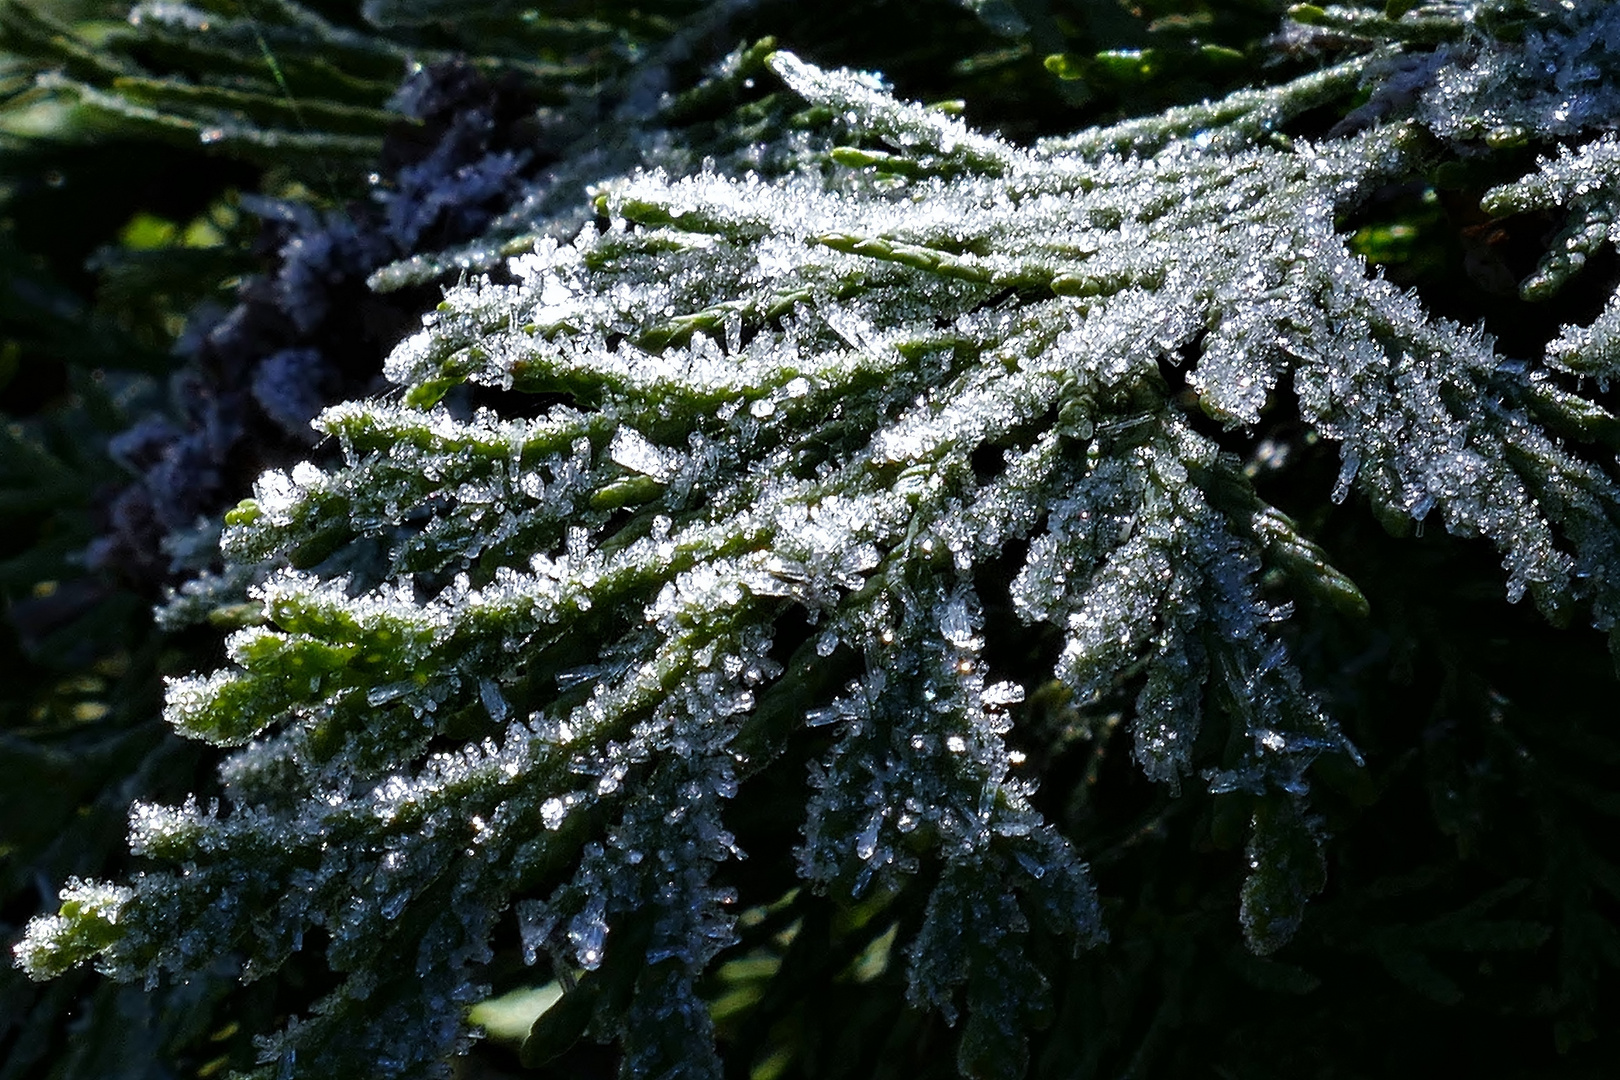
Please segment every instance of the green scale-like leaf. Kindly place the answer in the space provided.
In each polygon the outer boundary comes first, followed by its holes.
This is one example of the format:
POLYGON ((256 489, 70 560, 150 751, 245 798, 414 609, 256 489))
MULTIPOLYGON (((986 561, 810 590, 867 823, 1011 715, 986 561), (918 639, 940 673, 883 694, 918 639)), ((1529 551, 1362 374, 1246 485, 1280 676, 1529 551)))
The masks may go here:
MULTIPOLYGON (((903 952, 912 1001, 966 1018, 958 1063, 968 1075, 1017 1075, 1028 1032, 1050 1014, 1038 940, 1081 949, 1106 935, 1083 853, 1032 805, 1034 784, 1008 739, 1027 688, 994 668, 985 640, 991 600, 1062 642, 1047 670, 1082 704, 1135 688, 1135 757, 1152 780, 1244 798, 1252 821, 1241 919, 1256 953, 1283 947, 1323 880, 1322 827, 1309 813, 1309 767, 1351 751, 1292 661, 1264 571, 1355 614, 1366 602, 1293 522, 1263 501, 1219 439, 1291 391, 1306 422, 1343 448, 1337 499, 1359 490, 1395 529, 1430 516, 1498 546, 1512 593, 1558 613, 1579 602, 1607 629, 1618 609, 1614 480, 1551 430, 1593 432, 1611 421, 1594 402, 1509 371, 1484 335, 1435 318, 1351 254, 1335 224, 1384 181, 1410 168, 1424 140, 1415 119, 1309 144, 1274 136, 1293 116, 1348 93, 1369 66, 1356 61, 1275 90, 1024 148, 893 97, 874 78, 819 69, 780 51, 767 64, 828 141, 779 177, 643 171, 596 189, 597 223, 511 260, 509 283, 460 283, 387 363, 404 401, 340 405, 317 422, 345 451, 341 468, 268 473, 229 520, 226 557, 272 571, 255 592, 263 623, 235 633, 228 669, 171 683, 168 718, 184 732, 230 746, 223 806, 136 809, 133 844, 168 867, 121 887, 75 884, 18 948, 29 971, 46 976, 89 958, 121 978, 189 970, 229 947, 255 972, 276 968, 318 926, 340 982, 316 1012, 264 1044, 275 1075, 421 1075, 464 1042, 458 1012, 477 997, 495 926, 515 909, 526 954, 590 974, 536 1030, 535 1061, 585 1027, 621 1038, 629 1076, 720 1074, 699 977, 736 935, 731 801, 784 755, 810 761, 797 872, 814 889, 852 900, 923 891, 903 952), (443 399, 461 382, 552 397, 537 420, 453 410, 443 399), (1014 547, 1026 552, 999 587, 984 568, 1014 547)), ((1459 932, 1517 940, 1532 931, 1477 922, 1459 932)))

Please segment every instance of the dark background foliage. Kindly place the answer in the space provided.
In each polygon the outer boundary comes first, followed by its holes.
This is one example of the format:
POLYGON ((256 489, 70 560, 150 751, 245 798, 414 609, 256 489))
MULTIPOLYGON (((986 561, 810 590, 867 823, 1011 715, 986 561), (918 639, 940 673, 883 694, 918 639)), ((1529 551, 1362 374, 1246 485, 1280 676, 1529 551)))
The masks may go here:
MULTIPOLYGON (((538 18, 511 7, 378 28, 345 2, 311 8, 354 37, 339 71, 286 25, 283 5, 207 4, 219 19, 259 27, 258 38, 210 47, 127 22, 125 5, 87 2, 0 7, 6 105, 0 139, 0 734, 0 939, 10 940, 70 876, 123 876, 140 868, 124 850, 125 810, 134 798, 174 801, 211 787, 213 754, 170 735, 159 720, 160 678, 217 664, 216 628, 158 630, 149 612, 164 588, 211 566, 213 522, 263 469, 325 454, 302 427, 320 405, 376 391, 382 357, 436 298, 436 284, 376 295, 365 278, 385 263, 473 238, 637 93, 641 59, 692 26, 707 27, 661 71, 671 90, 693 85, 726 51, 769 34, 817 63, 882 70, 905 97, 964 100, 969 119, 1020 140, 1147 112, 1310 69, 1325 57, 1268 42, 1283 4, 998 0, 973 12, 946 2, 761 3, 730 5, 553 4, 538 18), (213 129, 185 87, 223 87, 249 95, 244 131, 279 125, 312 138, 288 154, 213 129), (169 122, 41 97, 33 78, 47 70, 157 108, 169 122)), ((1505 1077, 1613 1075, 1620 906, 1613 660, 1598 635, 1505 602, 1498 561, 1485 543, 1430 531, 1391 537, 1358 501, 1328 503, 1338 456, 1277 399, 1257 430, 1217 433, 1245 461, 1263 496, 1295 517, 1367 595, 1371 614, 1358 620, 1309 605, 1289 624, 1299 660, 1367 764, 1318 763, 1315 805, 1332 840, 1325 887, 1290 946, 1264 959, 1244 949, 1237 914, 1248 797, 1156 788, 1132 763, 1125 718, 1137 686, 1082 712, 1052 686, 1035 687, 1014 732, 1042 781, 1039 803, 1093 863, 1112 940, 1072 961, 1052 949, 1056 1010, 1034 1044, 1031 1074, 1055 1077, 1392 1077, 1460 1070, 1505 1077)), ((804 762, 792 756, 733 806, 731 824, 751 858, 731 869, 743 894, 784 897, 755 911, 710 986, 721 1047, 737 1077, 955 1076, 956 1038, 939 1017, 909 1006, 887 943, 922 916, 903 896, 850 907, 791 891, 804 762)), ((115 986, 86 971, 40 987, 0 972, 0 1079, 209 1076, 253 1061, 246 1033, 302 1011, 329 979, 313 948, 272 978, 239 988, 229 955, 207 976, 154 988, 115 986)), ((1476 207, 1486 186, 1520 174, 1538 148, 1519 147, 1432 167, 1379 195, 1344 227, 1362 253, 1442 315, 1487 326, 1508 354, 1534 355, 1562 322, 1590 320, 1620 273, 1608 255, 1555 300, 1531 305, 1515 292, 1560 225, 1528 216, 1490 222, 1476 207)), ((522 1066, 515 1043, 490 1038, 457 1067, 461 1075, 608 1076, 616 1060, 562 1015, 522 1066)), ((1058 644, 1018 625, 994 566, 983 572, 993 664, 1012 673, 1048 671, 1058 644)), ((733 122, 728 102, 663 123, 700 148, 733 122)), ((533 982, 512 941, 489 975, 500 992, 533 982)), ((1338 116, 1306 116, 1293 134, 1321 135, 1338 116)))

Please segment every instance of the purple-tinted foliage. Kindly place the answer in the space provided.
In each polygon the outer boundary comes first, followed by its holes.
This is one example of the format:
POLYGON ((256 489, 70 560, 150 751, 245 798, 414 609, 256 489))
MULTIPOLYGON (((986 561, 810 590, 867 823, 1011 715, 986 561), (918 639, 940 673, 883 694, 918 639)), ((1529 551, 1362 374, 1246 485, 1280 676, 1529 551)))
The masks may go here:
POLYGON ((312 440, 314 433, 308 424, 328 401, 325 389, 331 368, 318 350, 311 348, 285 349, 268 357, 260 364, 252 379, 252 397, 259 407, 291 437, 312 440))
POLYGON ((424 68, 407 79, 392 104, 417 123, 402 123, 388 138, 369 198, 325 210, 292 199, 243 198, 242 207, 265 222, 259 248, 267 260, 264 274, 245 280, 228 312, 197 310, 181 339, 164 414, 145 417, 109 442, 109 453, 133 478, 106 495, 103 533, 86 552, 88 564, 112 571, 147 592, 196 567, 175 565, 164 545, 169 536, 215 517, 241 495, 261 471, 309 456, 316 441, 308 423, 324 406, 376 390, 383 357, 413 326, 433 287, 378 296, 364 284, 372 271, 399 258, 472 239, 519 198, 538 164, 533 99, 517 79, 493 81, 463 62, 424 68))

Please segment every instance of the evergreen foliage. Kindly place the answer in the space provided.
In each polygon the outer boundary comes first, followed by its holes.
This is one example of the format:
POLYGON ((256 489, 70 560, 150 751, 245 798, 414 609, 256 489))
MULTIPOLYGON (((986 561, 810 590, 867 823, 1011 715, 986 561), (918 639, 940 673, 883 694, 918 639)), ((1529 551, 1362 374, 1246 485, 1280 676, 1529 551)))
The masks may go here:
MULTIPOLYGON (((1599 726, 1614 670, 1588 626, 1620 643, 1613 375, 1620 310, 1612 208, 1620 175, 1620 5, 1489 2, 1296 8, 1267 47, 1229 49, 1203 4, 1164 5, 1151 48, 1082 50, 1113 5, 966 4, 1012 44, 956 68, 961 88, 1044 54, 1050 101, 1142 115, 1021 141, 762 39, 703 70, 701 42, 770 23, 743 3, 555 21, 498 9, 454 20, 433 3, 365 5, 369 28, 283 3, 251 16, 149 4, 101 48, 13 4, 6 31, 59 65, 38 82, 129 132, 194 138, 260 174, 272 259, 222 317, 193 316, 179 386, 194 388, 179 421, 142 419, 103 445, 136 476, 90 557, 148 585, 184 572, 147 641, 191 643, 166 691, 165 720, 187 738, 223 748, 214 782, 195 751, 151 750, 159 790, 124 784, 135 868, 62 881, 59 910, 30 921, 15 954, 36 979, 91 965, 197 1014, 155 1057, 218 1035, 221 1067, 259 1076, 441 1076, 511 992, 557 984, 511 1063, 560 1075, 1190 1075, 1197 1064, 1244 1076, 1416 1074, 1453 1032, 1502 1073, 1601 1075, 1601 1018, 1614 1001, 1620 854, 1595 815, 1613 814, 1619 745, 1599 726), (364 279, 393 315, 442 297, 372 375, 394 333, 352 310, 364 279), (1290 56, 1295 75, 1193 103, 1206 78, 1250 76, 1268 49, 1290 56), (311 192, 377 162, 369 198, 346 209, 311 192), (227 491, 268 466, 212 536, 227 491), (385 71, 407 57, 422 66, 396 91, 385 71), (231 628, 221 666, 203 628, 231 628)), ((69 767, 39 730, 12 736, 21 776, 69 767)))

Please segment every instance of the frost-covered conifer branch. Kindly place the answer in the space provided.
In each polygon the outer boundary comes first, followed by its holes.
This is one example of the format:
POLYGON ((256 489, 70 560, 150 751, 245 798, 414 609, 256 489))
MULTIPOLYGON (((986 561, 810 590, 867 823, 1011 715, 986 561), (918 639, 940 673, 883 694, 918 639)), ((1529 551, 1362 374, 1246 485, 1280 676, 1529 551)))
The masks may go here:
MULTIPOLYGON (((1487 536, 1501 552, 1511 597, 1528 592, 1552 614, 1583 604, 1600 628, 1616 624, 1616 482, 1586 448, 1614 419, 1540 370, 1519 376, 1483 334, 1436 318, 1349 253, 1335 223, 1379 184, 1413 167, 1419 131, 1467 143, 1478 131, 1437 125, 1410 86, 1403 115, 1321 142, 1271 137, 1293 117, 1390 68, 1360 61, 1199 111, 1022 148, 890 95, 876 80, 774 54, 768 67, 839 145, 778 176, 641 171, 597 188, 594 225, 511 260, 509 284, 474 278, 454 288, 387 364, 403 400, 337 406, 316 423, 343 448, 343 466, 268 473, 227 521, 226 557, 276 571, 256 590, 257 622, 229 639, 230 668, 172 683, 167 716, 183 732, 230 746, 223 805, 136 808, 132 845, 164 867, 123 886, 74 883, 58 916, 35 921, 17 955, 38 976, 89 960, 124 979, 187 971, 228 947, 255 973, 275 969, 318 928, 341 983, 314 1013, 265 1043, 264 1064, 292 1075, 420 1075, 465 1043, 458 1012, 477 995, 497 923, 514 912, 525 957, 585 975, 598 1033, 620 1038, 629 1076, 720 1074, 698 977, 736 937, 729 801, 792 743, 812 759, 797 869, 812 888, 851 899, 921 889, 923 914, 905 950, 911 1000, 966 1020, 959 1061, 966 1073, 1020 1072, 1026 1031, 1050 1011, 1035 937, 1083 948, 1107 932, 1082 853, 1032 806, 1033 783, 1007 739, 1027 687, 993 669, 985 651, 986 563, 1028 545, 1006 591, 1016 617, 1062 639, 1051 674, 1083 703, 1135 686, 1134 755, 1151 780, 1245 794, 1252 808, 1241 919, 1253 950, 1283 946, 1325 874, 1308 770, 1323 754, 1354 754, 1295 666, 1278 627, 1290 611, 1258 583, 1267 568, 1355 613, 1362 597, 1245 479, 1220 432, 1260 422, 1273 395, 1291 391, 1305 420, 1342 447, 1337 500, 1359 491, 1394 529, 1436 514, 1452 532, 1487 536), (533 420, 451 412, 443 396, 468 381, 553 401, 533 420), (786 639, 790 614, 810 625, 804 646, 786 639)), ((1436 52, 1427 74, 1440 89, 1468 83, 1487 62, 1505 72, 1561 32, 1569 50, 1611 15, 1586 13, 1525 42, 1436 52)), ((1608 185, 1615 172, 1598 139, 1578 160, 1608 185)))

